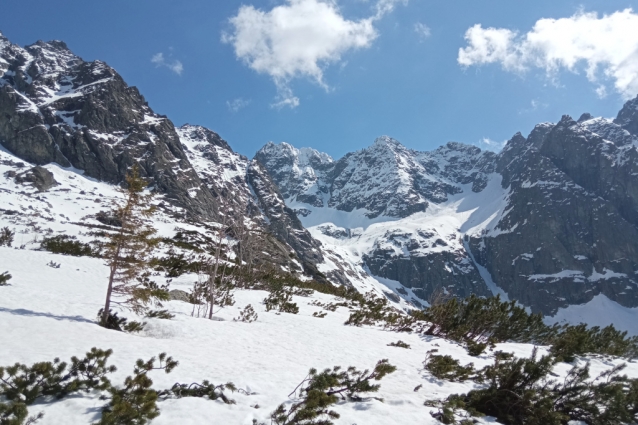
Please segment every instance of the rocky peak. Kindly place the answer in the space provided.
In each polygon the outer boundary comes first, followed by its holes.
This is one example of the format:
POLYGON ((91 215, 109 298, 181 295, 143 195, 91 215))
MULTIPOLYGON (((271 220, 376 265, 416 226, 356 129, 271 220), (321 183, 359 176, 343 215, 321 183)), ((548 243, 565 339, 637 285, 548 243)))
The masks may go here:
POLYGON ((638 96, 631 100, 627 101, 621 110, 618 114, 614 122, 622 127, 634 135, 638 136, 638 96))
POLYGON ((187 123, 177 129, 181 139, 188 139, 195 143, 201 143, 218 147, 233 152, 232 149, 227 142, 223 139, 215 132, 205 127, 197 125, 192 125, 187 123))

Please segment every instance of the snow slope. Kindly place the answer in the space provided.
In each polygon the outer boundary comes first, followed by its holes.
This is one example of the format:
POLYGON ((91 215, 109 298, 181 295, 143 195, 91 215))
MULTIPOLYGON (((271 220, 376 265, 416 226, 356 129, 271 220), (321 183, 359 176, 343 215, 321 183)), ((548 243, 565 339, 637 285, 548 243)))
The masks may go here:
MULTIPOLYGON (((119 366, 111 381, 117 383, 130 373, 135 360, 167 352, 181 363, 171 375, 160 373, 152 375, 156 388, 170 387, 175 382, 188 383, 209 379, 215 383, 231 382, 254 395, 232 394, 235 406, 201 399, 166 400, 158 403, 162 414, 151 424, 251 424, 253 419, 267 420, 270 412, 280 403, 288 400, 288 395, 305 376, 311 366, 321 369, 337 365, 370 368, 380 359, 387 358, 398 370, 382 380, 379 395, 384 401, 370 399, 360 403, 339 403, 334 409, 342 416, 335 424, 438 424, 428 413, 430 408, 423 406, 424 400, 469 390, 473 384, 441 382, 422 370, 422 362, 426 351, 433 348, 457 358, 463 363, 474 362, 477 368, 490 363, 488 356, 470 357, 457 345, 441 339, 394 333, 372 328, 359 328, 342 325, 348 316, 348 310, 341 308, 322 319, 311 316, 321 308, 309 305, 312 300, 333 301, 332 297, 320 294, 307 298, 295 298, 301 313, 295 315, 266 312, 260 302, 267 293, 259 291, 241 291, 236 294, 237 305, 222 310, 217 316, 224 321, 211 321, 190 316, 192 305, 178 301, 170 301, 164 306, 177 315, 173 320, 145 319, 150 323, 142 334, 134 335, 106 330, 92 322, 103 300, 108 269, 97 259, 68 257, 41 252, 0 247, 0 270, 8 269, 13 276, 10 286, 0 288, 0 364, 7 365, 18 361, 26 363, 80 355, 95 346, 115 350, 110 362, 119 366), (248 302, 254 306, 259 315, 258 321, 251 324, 231 321, 248 302), (386 346, 399 339, 411 344, 411 350, 386 346), (58 270, 46 265, 50 260, 62 264, 58 270), (418 384, 423 386, 418 392, 412 391, 418 384)), ((104 402, 95 394, 73 396, 58 402, 36 404, 29 409, 33 413, 44 411, 43 425, 79 425, 95 421, 104 402)), ((523 357, 529 355, 533 347, 523 344, 501 344, 497 347, 523 357)), ((196 277, 184 276, 171 283, 171 287, 187 289, 196 277)), ((593 359, 592 364, 593 373, 609 366, 609 362, 593 359)), ((630 376, 638 376, 638 364, 632 362, 626 371, 630 376)), ((569 366, 561 363, 557 371, 564 372, 569 366)), ((488 418, 478 423, 490 423, 488 418)))

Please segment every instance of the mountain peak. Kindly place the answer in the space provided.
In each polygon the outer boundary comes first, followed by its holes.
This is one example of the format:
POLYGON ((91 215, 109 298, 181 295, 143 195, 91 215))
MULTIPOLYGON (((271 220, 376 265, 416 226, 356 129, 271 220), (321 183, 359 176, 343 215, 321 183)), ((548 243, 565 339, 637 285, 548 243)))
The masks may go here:
POLYGON ((391 138, 390 136, 384 135, 375 139, 374 144, 374 145, 378 145, 399 146, 403 146, 400 142, 395 139, 391 138))
POLYGON ((614 121, 617 124, 621 126, 628 131, 633 134, 638 135, 638 96, 626 102, 614 121))

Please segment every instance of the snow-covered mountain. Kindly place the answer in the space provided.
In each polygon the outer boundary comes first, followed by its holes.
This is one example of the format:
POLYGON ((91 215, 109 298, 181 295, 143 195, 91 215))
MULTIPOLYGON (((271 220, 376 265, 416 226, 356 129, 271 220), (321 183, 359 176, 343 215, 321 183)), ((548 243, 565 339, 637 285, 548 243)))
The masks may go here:
POLYGON ((214 132, 200 127, 185 125, 177 130, 168 118, 154 113, 135 87, 129 87, 116 71, 102 61, 86 62, 74 55, 62 41, 38 42, 24 48, 11 43, 0 32, 0 144, 12 154, 33 165, 56 163, 63 167, 79 170, 85 176, 109 183, 121 184, 132 163, 139 164, 141 173, 166 200, 163 207, 182 219, 207 222, 213 220, 230 222, 241 217, 268 233, 268 261, 278 264, 290 271, 317 275, 315 263, 323 261, 318 242, 312 239, 293 213, 288 210, 268 175, 259 165, 236 153, 214 132))
MULTIPOLYGON (((547 315, 554 315, 561 309, 590 302, 600 294, 627 308, 638 307, 638 169, 638 102, 638 97, 626 104, 615 120, 595 118, 585 113, 577 122, 566 116, 557 124, 539 124, 527 138, 516 134, 498 155, 458 143, 450 143, 432 152, 419 152, 408 149, 389 137, 380 137, 371 147, 346 155, 338 161, 312 149, 297 149, 286 143, 265 145, 256 156, 267 168, 286 200, 315 237, 324 243, 324 252, 339 253, 342 260, 386 283, 407 300, 423 303, 439 289, 461 296, 471 294, 501 294, 547 315)), ((325 272, 337 265, 328 261, 319 267, 325 272)))
POLYGON ((307 277, 383 293, 398 304, 426 305, 432 294, 440 290, 460 296, 501 294, 548 315, 604 297, 627 309, 638 306, 636 275, 638 268, 638 196, 637 179, 638 99, 628 102, 614 121, 584 115, 577 121, 565 116, 558 124, 539 124, 527 138, 517 133, 499 155, 456 142, 427 153, 408 149, 390 137, 380 137, 369 147, 336 160, 312 148, 297 149, 288 144, 267 144, 251 160, 233 151, 228 143, 210 129, 187 124, 177 129, 167 117, 155 114, 135 87, 129 87, 117 72, 101 61, 86 62, 72 53, 62 41, 41 42, 22 48, 0 35, 0 143, 15 164, 22 160, 29 167, 10 169, 11 184, 36 184, 49 188, 55 178, 35 166, 55 164, 101 183, 120 184, 132 163, 140 163, 141 171, 164 200, 160 207, 175 220, 191 223, 230 222, 241 220, 264 235, 263 260, 307 277))

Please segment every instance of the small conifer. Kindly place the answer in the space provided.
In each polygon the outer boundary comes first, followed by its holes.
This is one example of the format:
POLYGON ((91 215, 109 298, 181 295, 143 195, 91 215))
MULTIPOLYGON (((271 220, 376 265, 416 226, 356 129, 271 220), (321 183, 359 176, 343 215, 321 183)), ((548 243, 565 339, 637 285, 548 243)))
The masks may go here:
POLYGON ((139 167, 135 164, 126 179, 128 188, 120 190, 125 196, 125 202, 120 205, 116 205, 112 215, 118 219, 121 224, 117 231, 109 233, 103 255, 110 270, 105 305, 102 311, 101 323, 106 324, 114 294, 125 298, 122 304, 138 313, 143 312, 148 303, 162 297, 168 299, 166 291, 150 281, 147 275, 143 274, 148 264, 150 254, 160 241, 154 237, 156 230, 144 220, 154 213, 155 209, 151 202, 153 195, 143 193, 147 184, 139 175, 139 167))

